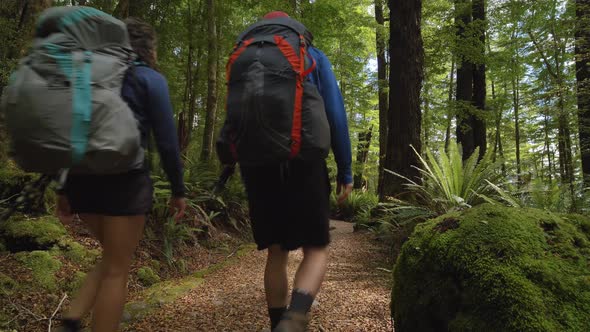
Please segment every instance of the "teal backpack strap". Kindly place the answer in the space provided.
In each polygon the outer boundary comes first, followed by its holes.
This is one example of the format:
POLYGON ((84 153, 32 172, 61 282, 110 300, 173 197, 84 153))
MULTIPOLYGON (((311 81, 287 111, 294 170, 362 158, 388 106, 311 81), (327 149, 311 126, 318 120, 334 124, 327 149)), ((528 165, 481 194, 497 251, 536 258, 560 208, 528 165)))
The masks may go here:
POLYGON ((86 52, 74 54, 76 58, 73 74, 72 86, 73 98, 73 114, 71 132, 72 158, 74 165, 80 163, 84 157, 87 149, 89 131, 92 115, 92 88, 91 84, 92 64, 92 51, 84 51, 86 52))

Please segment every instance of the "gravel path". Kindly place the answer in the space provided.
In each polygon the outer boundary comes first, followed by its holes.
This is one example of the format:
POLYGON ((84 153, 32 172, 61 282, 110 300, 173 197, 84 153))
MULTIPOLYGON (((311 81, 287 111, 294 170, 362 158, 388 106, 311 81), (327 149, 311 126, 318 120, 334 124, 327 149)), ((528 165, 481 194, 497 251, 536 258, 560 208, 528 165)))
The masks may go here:
MULTIPOLYGON (((336 221, 332 223, 332 243, 330 247, 331 258, 324 284, 312 311, 311 331, 392 331, 389 315, 390 280, 389 274, 378 268, 386 266, 382 248, 372 240, 369 234, 353 233, 352 224, 336 221)), ((268 326, 263 285, 263 275, 265 260, 265 252, 253 252, 240 258, 239 262, 225 267, 207 276, 205 282, 174 302, 163 306, 150 314, 142 320, 128 326, 127 331, 268 331, 268 326)), ((288 271, 292 278, 296 268, 302 257, 301 252, 292 252, 288 271)))

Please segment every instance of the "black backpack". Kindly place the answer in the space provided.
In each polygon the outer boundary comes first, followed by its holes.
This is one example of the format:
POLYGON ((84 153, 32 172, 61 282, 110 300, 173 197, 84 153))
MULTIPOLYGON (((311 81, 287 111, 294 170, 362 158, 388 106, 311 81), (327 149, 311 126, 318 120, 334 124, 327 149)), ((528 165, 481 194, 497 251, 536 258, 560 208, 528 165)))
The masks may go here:
POLYGON ((227 65, 227 83, 228 87, 226 119, 217 143, 217 152, 222 163, 231 164, 238 162, 242 165, 258 165, 279 163, 293 159, 301 159, 306 160, 326 158, 330 147, 330 130, 322 99, 317 88, 309 79, 308 75, 315 69, 316 63, 306 50, 313 40, 304 25, 290 18, 278 18, 259 21, 245 30, 238 39, 227 65))

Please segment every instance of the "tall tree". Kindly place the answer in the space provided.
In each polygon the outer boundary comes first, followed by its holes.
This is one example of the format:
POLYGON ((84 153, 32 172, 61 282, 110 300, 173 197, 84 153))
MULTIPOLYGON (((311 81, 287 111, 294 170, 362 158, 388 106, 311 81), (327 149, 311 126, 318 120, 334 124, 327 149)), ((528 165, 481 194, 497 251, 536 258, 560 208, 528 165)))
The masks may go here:
POLYGON ((376 32, 377 67, 378 89, 379 117, 379 162, 378 185, 378 191, 381 192, 383 183, 383 171, 387 145, 387 121, 388 103, 387 80, 387 66, 385 50, 386 49, 385 40, 385 20, 383 10, 383 0, 375 0, 375 18, 377 23, 376 32))
POLYGON ((204 161, 210 160, 212 155, 217 105, 217 41, 215 0, 207 0, 208 41, 208 58, 207 63, 208 69, 207 98, 206 115, 201 154, 201 160, 204 161))
POLYGON ((576 65, 577 93, 578 115, 582 170, 584 178, 584 183, 586 187, 590 187, 590 66, 590 0, 576 0, 576 30, 575 35, 576 41, 575 45, 576 65))
POLYGON ((472 24, 475 36, 475 48, 477 51, 475 58, 473 69, 473 91, 472 102, 475 108, 475 113, 472 119, 473 136, 475 147, 479 147, 479 157, 481 159, 485 155, 487 147, 486 123, 485 119, 486 101, 486 70, 485 59, 486 29, 487 25, 486 20, 486 15, 485 0, 472 0, 472 8, 473 20, 472 24))
MULTIPOLYGON (((390 78, 388 124, 388 140, 387 153, 385 159, 385 168, 408 178, 418 180, 419 173, 413 166, 418 165, 419 161, 411 146, 421 152, 421 126, 420 93, 422 87, 424 54, 421 32, 422 0, 409 1, 405 0, 389 0, 390 16, 390 78)), ((383 201, 387 196, 401 195, 404 191, 405 180, 387 172, 384 176, 384 181, 380 197, 383 201)))
POLYGON ((473 41, 469 37, 470 27, 472 20, 472 8, 470 0, 455 0, 455 19, 457 35, 457 42, 456 49, 458 62, 457 75, 456 99, 457 111, 457 122, 456 133, 458 142, 462 145, 464 159, 468 158, 475 150, 476 146, 474 139, 473 130, 472 100, 473 92, 473 64, 464 48, 469 43, 473 41))
POLYGON ((189 134, 193 127, 193 120, 190 116, 191 108, 194 104, 194 89, 195 81, 193 80, 194 76, 194 32, 195 24, 193 24, 193 15, 191 3, 189 0, 187 11, 187 29, 188 49, 188 53, 186 65, 186 81, 184 91, 183 104, 181 112, 178 115, 178 123, 177 128, 180 151, 184 153, 189 144, 190 134, 189 134))
POLYGON ((448 99, 448 105, 446 129, 445 134, 445 150, 447 150, 450 142, 451 133, 451 129, 453 116, 453 111, 452 113, 453 107, 454 86, 455 70, 455 61, 454 57, 451 61, 451 70, 449 76, 448 99))
POLYGON ((366 181, 364 177, 366 162, 368 161, 369 151, 371 143, 373 131, 373 126, 371 125, 367 131, 362 131, 358 133, 357 158, 357 164, 356 171, 354 175, 354 180, 353 185, 355 189, 360 189, 366 186, 366 181))

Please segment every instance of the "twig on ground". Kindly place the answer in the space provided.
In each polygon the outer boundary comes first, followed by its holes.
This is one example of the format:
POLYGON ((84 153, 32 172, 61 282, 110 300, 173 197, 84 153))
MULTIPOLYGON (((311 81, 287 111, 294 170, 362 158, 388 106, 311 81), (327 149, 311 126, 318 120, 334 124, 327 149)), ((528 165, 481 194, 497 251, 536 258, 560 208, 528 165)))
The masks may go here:
POLYGON ((57 307, 49 319, 48 328, 48 332, 51 332, 52 325, 52 321, 55 316, 60 309, 63 304, 63 303, 67 298, 69 296, 65 292, 62 298, 57 307))

